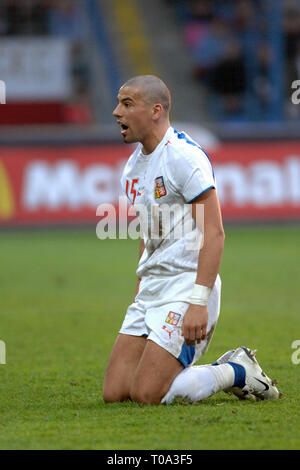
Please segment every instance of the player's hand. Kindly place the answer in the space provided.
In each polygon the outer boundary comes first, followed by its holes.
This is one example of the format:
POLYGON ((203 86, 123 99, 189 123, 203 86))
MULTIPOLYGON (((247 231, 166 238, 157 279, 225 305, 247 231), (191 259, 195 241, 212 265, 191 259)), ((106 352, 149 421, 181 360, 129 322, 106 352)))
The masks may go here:
POLYGON ((184 316, 182 324, 182 336, 184 336, 185 341, 188 346, 196 344, 205 339, 207 334, 208 314, 207 306, 202 306, 190 304, 184 316))

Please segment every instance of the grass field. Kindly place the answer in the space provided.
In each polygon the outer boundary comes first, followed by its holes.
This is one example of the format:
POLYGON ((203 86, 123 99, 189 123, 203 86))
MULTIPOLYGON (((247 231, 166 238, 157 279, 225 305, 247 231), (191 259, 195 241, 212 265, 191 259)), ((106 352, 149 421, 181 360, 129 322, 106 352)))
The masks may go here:
POLYGON ((258 349, 257 358, 267 373, 277 380, 284 397, 279 401, 241 402, 234 397, 221 393, 194 405, 178 403, 168 406, 149 406, 130 403, 104 404, 100 393, 105 369, 112 345, 128 304, 131 303, 135 285, 135 270, 137 261, 138 241, 122 240, 98 241, 94 229, 83 231, 69 231, 2 233, 0 239, 0 339, 6 342, 8 364, 0 366, 0 449, 175 449, 179 450, 208 449, 300 449, 300 366, 292 363, 292 342, 300 339, 300 288, 300 227, 254 227, 250 228, 226 228, 227 236, 221 271, 223 282, 223 292, 221 316, 208 353, 202 362, 211 362, 228 349, 242 345, 258 349))

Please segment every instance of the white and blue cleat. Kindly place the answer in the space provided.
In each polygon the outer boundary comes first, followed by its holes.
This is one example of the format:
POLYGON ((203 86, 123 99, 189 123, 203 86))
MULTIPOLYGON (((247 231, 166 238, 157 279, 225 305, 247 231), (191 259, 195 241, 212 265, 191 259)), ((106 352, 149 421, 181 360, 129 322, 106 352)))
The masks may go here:
POLYGON ((229 351, 224 354, 217 360, 215 364, 232 363, 243 367, 245 371, 244 387, 231 387, 223 391, 236 395, 240 399, 260 400, 269 399, 279 399, 282 395, 278 390, 276 386, 276 381, 269 378, 262 370, 255 357, 256 350, 251 350, 243 346, 241 346, 234 350, 229 351))

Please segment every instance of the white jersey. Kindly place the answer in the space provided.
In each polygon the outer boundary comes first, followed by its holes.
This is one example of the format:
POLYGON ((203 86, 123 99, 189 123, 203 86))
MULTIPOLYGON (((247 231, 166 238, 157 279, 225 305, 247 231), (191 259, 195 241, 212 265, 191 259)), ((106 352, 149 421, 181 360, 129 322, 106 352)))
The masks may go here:
POLYGON ((141 276, 156 275, 167 276, 186 272, 197 273, 199 249, 190 249, 192 236, 196 235, 197 228, 192 218, 188 234, 185 229, 179 237, 178 227, 192 207, 188 205, 209 188, 216 188, 215 180, 212 165, 207 155, 195 141, 183 132, 179 133, 170 126, 163 139, 151 154, 146 155, 142 154, 142 147, 140 143, 126 163, 121 180, 122 187, 130 201, 138 211, 145 247, 137 268, 137 275, 141 276), (159 211, 174 205, 182 207, 180 211, 176 210, 171 216, 167 230, 161 227, 159 211), (144 212, 139 210, 140 204, 146 211, 146 217, 144 212))

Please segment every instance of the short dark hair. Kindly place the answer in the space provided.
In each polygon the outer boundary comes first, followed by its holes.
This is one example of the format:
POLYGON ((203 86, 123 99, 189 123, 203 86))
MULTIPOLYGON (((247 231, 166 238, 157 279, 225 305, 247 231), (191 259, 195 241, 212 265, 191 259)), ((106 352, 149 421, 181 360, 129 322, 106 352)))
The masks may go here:
POLYGON ((169 90, 165 83, 158 77, 154 75, 139 75, 141 76, 136 76, 128 80, 122 87, 137 87, 142 89, 144 99, 151 104, 160 103, 165 111, 169 113, 171 106, 171 95, 169 90))

